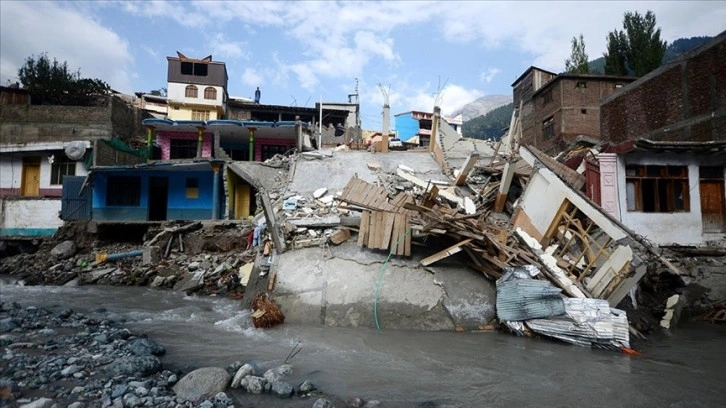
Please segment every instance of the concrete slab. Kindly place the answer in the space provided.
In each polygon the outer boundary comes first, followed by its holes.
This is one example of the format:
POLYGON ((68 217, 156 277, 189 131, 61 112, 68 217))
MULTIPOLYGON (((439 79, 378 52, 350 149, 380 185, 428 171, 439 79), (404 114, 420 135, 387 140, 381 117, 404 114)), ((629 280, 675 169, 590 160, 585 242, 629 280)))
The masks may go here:
POLYGON ((332 157, 310 160, 299 157, 294 167, 294 173, 288 191, 309 196, 318 188, 326 187, 330 193, 341 191, 352 177, 357 174, 359 178, 372 183, 377 181, 376 172, 369 168, 368 163, 373 162, 380 164, 382 172, 394 173, 400 163, 413 168, 417 177, 424 179, 447 180, 441 172, 440 168, 428 152, 415 152, 395 151, 387 153, 375 153, 364 151, 343 151, 334 153, 332 157))
MULTIPOLYGON (((284 253, 278 258, 277 273, 278 279, 274 297, 286 316, 286 322, 330 325, 376 327, 373 306, 379 274, 387 256, 384 252, 358 248, 351 240, 331 249, 331 257, 325 259, 320 248, 307 248, 284 253)), ((495 314, 494 308, 495 294, 493 284, 481 276, 455 263, 441 265, 434 269, 434 274, 418 265, 418 261, 435 250, 427 248, 409 259, 395 257, 386 265, 379 293, 378 306, 378 321, 382 328, 393 329, 452 330, 455 326, 472 327, 488 323, 495 314)))

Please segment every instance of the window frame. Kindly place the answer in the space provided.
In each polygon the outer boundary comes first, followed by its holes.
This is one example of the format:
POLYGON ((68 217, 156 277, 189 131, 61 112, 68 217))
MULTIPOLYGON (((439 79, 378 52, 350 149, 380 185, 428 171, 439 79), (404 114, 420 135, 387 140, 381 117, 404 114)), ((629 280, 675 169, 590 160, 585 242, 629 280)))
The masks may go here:
POLYGON ((543 139, 548 140, 554 138, 555 134, 554 129, 554 115, 552 115, 545 119, 542 123, 542 131, 543 139))
POLYGON ((210 111, 208 110, 201 110, 193 109, 191 112, 191 120, 198 121, 206 121, 210 120, 210 111))
POLYGON ((110 175, 107 180, 106 193, 106 207, 139 207, 141 204, 141 177, 135 176, 110 175))
POLYGON ((169 159, 189 159, 197 157, 198 141, 194 139, 178 139, 172 138, 169 142, 169 159), (181 154, 185 152, 188 154, 181 154))
POLYGON ((199 88, 194 85, 187 85, 185 89, 185 97, 188 98, 198 98, 198 89, 199 88))
POLYGON ((671 213, 690 213, 690 190, 689 169, 687 165, 647 165, 633 164, 626 166, 625 172, 626 186, 626 211, 631 212, 664 214, 671 213), (652 194, 652 205, 645 202, 652 194))
POLYGON ((213 87, 209 86, 204 89, 204 99, 209 100, 216 100, 217 98, 217 89, 213 87))
POLYGON ((64 160, 60 160, 56 159, 51 165, 51 170, 50 181, 49 185, 62 185, 64 176, 76 176, 76 162, 72 161, 64 157, 64 160))

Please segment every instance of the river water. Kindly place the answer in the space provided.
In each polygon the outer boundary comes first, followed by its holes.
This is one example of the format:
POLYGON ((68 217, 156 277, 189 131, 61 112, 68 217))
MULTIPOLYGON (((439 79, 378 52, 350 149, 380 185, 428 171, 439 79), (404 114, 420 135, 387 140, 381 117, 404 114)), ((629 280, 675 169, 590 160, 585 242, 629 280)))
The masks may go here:
MULTIPOLYGON (((519 338, 499 333, 423 332, 306 326, 285 324, 272 329, 260 330, 252 328, 248 313, 240 310, 239 302, 211 297, 188 297, 180 293, 142 288, 91 286, 75 287, 27 287, 0 285, 0 300, 56 310, 70 308, 76 311, 123 321, 131 329, 148 334, 168 349, 162 361, 166 367, 186 369, 203 366, 226 366, 235 361, 253 361, 264 368, 280 364, 298 342, 303 349, 289 361, 296 368, 291 383, 308 379, 326 392, 344 399, 356 397, 381 400, 385 407, 519 407, 524 406, 547 407, 722 407, 726 398, 726 327, 705 324, 692 324, 678 328, 670 335, 635 345, 643 356, 630 356, 614 352, 588 349, 542 340, 519 338)), ((236 399, 258 406, 312 406, 312 401, 285 402, 271 399, 247 399, 243 396, 236 399)))

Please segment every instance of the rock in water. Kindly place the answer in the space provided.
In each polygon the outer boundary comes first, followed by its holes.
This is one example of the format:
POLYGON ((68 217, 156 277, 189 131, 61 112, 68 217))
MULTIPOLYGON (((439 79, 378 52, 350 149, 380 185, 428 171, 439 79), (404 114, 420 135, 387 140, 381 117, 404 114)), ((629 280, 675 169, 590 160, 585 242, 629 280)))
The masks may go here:
POLYGON ((332 403, 328 400, 323 398, 320 398, 313 403, 313 408, 332 408, 334 407, 332 403))
POLYGON ((289 375, 293 373, 293 367, 288 364, 284 364, 280 366, 269 370, 264 373, 263 377, 269 382, 278 381, 279 379, 289 375))
POLYGON ((165 353, 165 349, 153 340, 146 338, 141 338, 130 341, 125 347, 135 355, 139 356, 150 355, 162 355, 165 353))
POLYGON ((161 363, 158 358, 150 355, 146 356, 128 357, 122 357, 115 360, 106 367, 107 372, 112 375, 138 375, 145 376, 153 374, 161 370, 161 363))
POLYGON ((248 375, 242 380, 241 384, 246 388, 247 392, 257 394, 261 394, 264 390, 266 384, 266 380, 264 378, 255 376, 248 375))
POLYGON ((66 259, 72 257, 76 252, 76 244, 72 241, 68 240, 62 242, 54 247, 51 251, 52 256, 58 259, 66 259))
POLYGON ((242 379, 249 375, 254 375, 255 371, 253 367, 249 364, 244 364, 236 373, 232 381, 231 388, 239 388, 242 379))
POLYGON ((188 374, 179 380, 173 389, 177 396, 183 399, 193 401, 205 398, 212 397, 220 392, 225 391, 230 380, 230 376, 223 368, 215 367, 205 367, 193 371, 188 374))
POLYGON ((294 391, 293 386, 288 383, 281 381, 272 381, 270 385, 271 392, 278 396, 282 398, 290 398, 294 391))

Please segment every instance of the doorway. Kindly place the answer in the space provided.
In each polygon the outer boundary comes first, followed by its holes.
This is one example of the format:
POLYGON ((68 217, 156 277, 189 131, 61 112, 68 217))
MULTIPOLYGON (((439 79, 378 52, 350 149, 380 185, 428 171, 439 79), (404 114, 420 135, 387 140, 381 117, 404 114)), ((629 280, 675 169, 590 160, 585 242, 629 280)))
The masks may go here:
POLYGON ((150 221, 162 221, 167 219, 168 197, 168 177, 151 177, 149 185, 149 212, 148 216, 150 221))
POLYGON ((699 168, 699 178, 701 209, 703 228, 704 233, 724 231, 726 222, 726 211, 724 183, 724 168, 715 166, 703 166, 699 168))
POLYGON ((249 217, 251 213, 251 186, 246 184, 237 184, 235 188, 235 219, 245 219, 249 217))
POLYGON ((21 196, 40 196, 40 158, 28 158, 23 161, 22 169, 22 173, 21 196))

